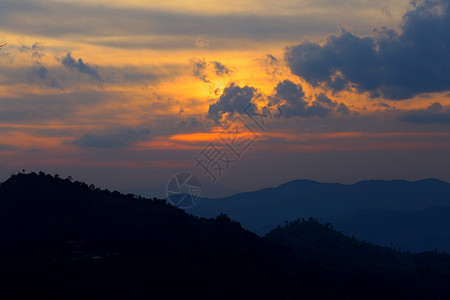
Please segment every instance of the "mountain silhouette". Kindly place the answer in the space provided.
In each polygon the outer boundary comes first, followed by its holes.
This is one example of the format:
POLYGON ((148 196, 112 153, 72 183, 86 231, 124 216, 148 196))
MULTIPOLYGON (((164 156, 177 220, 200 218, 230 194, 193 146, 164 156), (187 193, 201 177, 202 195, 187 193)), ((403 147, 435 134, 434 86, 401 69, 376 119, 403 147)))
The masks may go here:
MULTIPOLYGON (((401 180, 385 181, 378 180, 364 181, 348 185, 333 183, 321 183, 309 180, 296 180, 279 186, 275 188, 268 188, 253 192, 242 193, 219 199, 202 199, 198 205, 188 210, 192 214, 199 216, 208 217, 223 213, 240 222, 244 227, 262 236, 286 220, 294 220, 300 217, 305 218, 312 216, 326 220, 330 220, 337 228, 348 234, 363 238, 370 242, 380 242, 374 235, 362 235, 363 230, 358 231, 360 220, 350 217, 350 214, 365 210, 397 212, 420 215, 423 210, 434 208, 450 207, 450 184, 436 179, 426 179, 413 182, 401 180)), ((432 232, 425 230, 419 230, 419 225, 423 225, 422 229, 429 228, 434 231, 435 226, 427 223, 433 219, 428 210, 428 218, 424 218, 414 226, 418 230, 412 233, 418 242, 416 244, 410 243, 402 243, 403 247, 409 247, 411 251, 435 249, 435 241, 426 241, 427 237, 434 236, 432 232)), ((402 231, 413 229, 406 220, 400 217, 389 223, 389 227, 399 235, 388 235, 392 242, 400 241, 402 237, 402 231)), ((440 228, 441 240, 450 237, 450 227, 446 225, 440 228)), ((369 225, 375 227, 383 227, 383 217, 379 218, 369 225)), ((441 241, 440 248, 450 249, 450 245, 441 241)))
POLYGON ((379 247, 347 237, 331 229, 330 224, 323 225, 313 218, 280 226, 263 238, 242 228, 240 224, 222 213, 210 219, 197 217, 155 198, 151 199, 104 190, 85 183, 40 173, 14 175, 0 186, 0 285, 3 299, 45 298, 50 299, 140 299, 145 298, 168 299, 178 298, 189 299, 326 299, 390 299, 407 298, 436 299, 450 296, 448 281, 450 277, 450 256, 436 252, 416 254, 402 252, 386 247, 379 247))
POLYGON ((19 293, 22 299, 44 295, 51 298, 97 299, 102 298, 139 298, 143 295, 161 298, 229 298, 236 295, 246 298, 282 295, 288 289, 292 276, 286 276, 289 255, 274 255, 276 248, 268 245, 254 234, 242 229, 239 224, 222 215, 212 219, 202 219, 188 215, 184 211, 166 204, 164 200, 140 198, 100 189, 93 186, 43 174, 16 174, 0 186, 0 238, 2 245, 0 252, 2 291, 9 291, 11 296, 19 293), (228 286, 223 288, 224 279, 228 286))

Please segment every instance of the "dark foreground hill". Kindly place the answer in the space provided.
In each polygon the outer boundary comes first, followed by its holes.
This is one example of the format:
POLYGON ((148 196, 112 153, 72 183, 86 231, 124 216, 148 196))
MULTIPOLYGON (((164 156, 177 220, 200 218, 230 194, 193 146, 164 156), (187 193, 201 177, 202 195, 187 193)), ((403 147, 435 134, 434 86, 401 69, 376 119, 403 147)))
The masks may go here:
POLYGON ((265 238, 258 237, 224 215, 211 219, 195 217, 166 204, 163 200, 139 198, 105 190, 49 175, 32 173, 14 175, 0 186, 0 290, 4 299, 146 299, 178 298, 187 299, 362 299, 413 299, 440 299, 450 297, 449 283, 450 257, 436 252, 414 255, 374 246, 348 238, 313 220, 289 224, 272 232, 265 238))

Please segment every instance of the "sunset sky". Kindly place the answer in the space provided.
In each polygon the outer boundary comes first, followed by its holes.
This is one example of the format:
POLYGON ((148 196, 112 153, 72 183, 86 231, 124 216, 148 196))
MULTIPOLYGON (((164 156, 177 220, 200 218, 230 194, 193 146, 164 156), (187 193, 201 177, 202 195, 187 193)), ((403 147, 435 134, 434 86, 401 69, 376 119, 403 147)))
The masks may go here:
POLYGON ((210 165, 218 183, 242 191, 277 185, 290 180, 305 178, 321 181, 349 183, 369 179, 402 179, 415 180, 430 177, 450 181, 450 0, 407 1, 403 0, 292 0, 206 1, 188 0, 154 1, 81 0, 76 1, 2 0, 0 4, 0 44, 7 43, 0 51, 0 182, 22 169, 55 173, 113 189, 124 189, 163 184, 180 171, 194 172, 203 182, 214 179, 198 165, 198 159, 206 159, 205 151, 221 151, 214 163, 225 168, 221 171, 210 165), (240 148, 237 152, 230 143, 240 148))

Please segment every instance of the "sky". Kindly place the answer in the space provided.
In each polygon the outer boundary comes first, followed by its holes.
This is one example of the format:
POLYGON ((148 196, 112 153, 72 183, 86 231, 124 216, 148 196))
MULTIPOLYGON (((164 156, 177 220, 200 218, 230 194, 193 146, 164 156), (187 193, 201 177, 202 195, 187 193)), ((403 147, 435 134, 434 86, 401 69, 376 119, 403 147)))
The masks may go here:
POLYGON ((0 44, 7 43, 0 51, 0 181, 21 170, 56 173, 107 188, 120 190, 164 184, 178 172, 191 172, 204 181, 216 182, 241 192, 277 185, 295 179, 348 183, 371 179, 400 179, 415 180, 432 177, 450 182, 450 0, 395 1, 355 0, 297 0, 201 1, 193 0, 149 1, 85 0, 79 1, 3 0, 0 4, 0 44))

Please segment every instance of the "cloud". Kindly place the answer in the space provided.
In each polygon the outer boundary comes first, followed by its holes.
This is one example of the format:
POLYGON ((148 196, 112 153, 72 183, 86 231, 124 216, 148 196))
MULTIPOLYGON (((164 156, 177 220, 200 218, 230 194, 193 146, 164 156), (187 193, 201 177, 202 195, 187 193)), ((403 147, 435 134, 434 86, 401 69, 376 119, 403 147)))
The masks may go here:
POLYGON ((351 113, 351 111, 342 101, 337 107, 336 111, 341 114, 344 115, 350 115, 351 113))
POLYGON ((209 48, 209 42, 204 40, 200 38, 199 38, 194 42, 196 43, 194 43, 196 47, 201 49, 204 48, 209 48))
MULTIPOLYGON (((112 117, 103 110, 97 108, 108 103, 115 103, 112 101, 123 102, 127 99, 127 95, 119 95, 113 92, 98 91, 55 93, 39 93, 22 91, 20 95, 7 97, 4 96, 0 97, 0 120, 9 124, 41 124, 57 120, 59 121, 70 122, 84 116, 82 114, 85 109, 89 110, 90 114, 89 118, 94 119, 97 121, 110 119, 112 117)), ((38 131, 41 125, 36 128, 30 127, 30 131, 34 130, 38 131)))
MULTIPOLYGON (((0 5, 0 27, 9 28, 12 32, 24 35, 37 35, 58 38, 76 35, 80 37, 117 37, 134 35, 191 36, 190 46, 193 48, 197 46, 208 47, 210 40, 221 38, 240 39, 283 40, 312 32, 332 30, 337 21, 306 14, 302 17, 285 15, 258 15, 252 12, 237 14, 233 12, 218 14, 193 13, 192 11, 175 11, 137 7, 118 7, 117 5, 91 4, 86 9, 86 3, 48 1, 38 0, 29 1, 25 0, 3 0, 0 5), (202 41, 195 42, 200 36, 202 41)), ((94 43, 96 39, 91 39, 94 43)))
POLYGON ((212 62, 212 63, 214 67, 215 71, 215 73, 217 76, 221 76, 228 75, 230 72, 229 68, 227 67, 223 64, 219 62, 215 61, 212 62))
POLYGON ((196 58, 190 60, 193 65, 193 75, 194 77, 203 81, 206 83, 212 82, 207 77, 214 76, 222 77, 228 75, 232 71, 228 67, 220 62, 216 61, 208 62, 204 59, 194 59, 196 58))
POLYGON ((39 149, 34 148, 32 149, 28 149, 23 152, 27 153, 43 153, 43 151, 39 149))
POLYGON ((266 97, 260 94, 256 88, 247 86, 242 88, 234 83, 231 83, 223 92, 219 99, 209 107, 208 118, 219 122, 226 113, 230 117, 235 114, 260 113, 264 115, 271 111, 277 111, 277 117, 287 118, 298 117, 306 118, 313 117, 326 117, 333 111, 339 114, 346 115, 351 113, 350 109, 343 103, 338 103, 330 99, 323 93, 315 96, 313 101, 308 102, 305 96, 302 86, 289 80, 285 80, 278 83, 275 88, 272 96, 266 97), (263 107, 258 110, 258 107, 253 100, 260 97, 268 99, 267 106, 263 107))
POLYGON ((335 108, 337 105, 337 103, 333 101, 324 94, 322 93, 317 96, 316 97, 316 102, 320 103, 331 108, 335 108))
POLYGON ((18 47, 12 47, 10 54, 11 63, 12 61, 20 59, 22 63, 28 62, 31 66, 22 65, 18 66, 14 66, 14 64, 5 64, 4 61, 0 62, 2 69, 8 74, 7 79, 3 80, 2 84, 13 84, 28 83, 40 85, 41 88, 48 87, 65 91, 55 77, 61 74, 55 74, 55 67, 51 70, 46 67, 45 63, 41 60, 46 54, 43 44, 40 42, 36 42, 30 46, 23 43, 18 47), (24 59, 23 54, 31 55, 24 59))
POLYGON ((450 108, 443 109, 445 108, 438 102, 436 102, 431 105, 425 109, 420 109, 407 111, 402 113, 398 119, 405 122, 417 124, 450 124, 450 108))
POLYGON ((22 45, 19 50, 21 52, 31 53, 31 58, 37 61, 38 62, 40 62, 41 58, 46 55, 45 54, 44 49, 44 45, 40 42, 36 42, 30 47, 26 45, 22 45))
POLYGON ((203 124, 198 118, 194 117, 190 117, 185 120, 179 121, 177 124, 177 126, 182 127, 196 127, 203 126, 203 124))
POLYGON ((155 81, 158 79, 158 75, 157 75, 153 73, 148 73, 136 71, 132 71, 122 70, 126 73, 123 73, 122 80, 126 82, 134 82, 132 83, 145 82, 155 81))
POLYGON ((385 5, 381 8, 381 12, 387 17, 392 18, 392 14, 387 5, 385 5))
POLYGON ((391 108, 391 106, 390 105, 383 102, 378 102, 371 105, 374 107, 378 107, 387 108, 391 108))
POLYGON ((337 111, 345 114, 349 114, 349 110, 342 102, 338 107, 338 104, 330 99, 324 94, 322 93, 316 96, 314 101, 310 102, 310 103, 306 101, 302 86, 296 84, 289 80, 285 80, 279 83, 274 90, 274 94, 271 100, 273 104, 283 113, 280 115, 286 118, 297 117, 301 117, 305 118, 317 116, 320 117, 325 117, 337 107, 337 111))
POLYGON ((207 79, 206 71, 207 65, 207 64, 205 60, 196 59, 192 59, 191 61, 193 64, 193 76, 207 83, 211 82, 207 79))
POLYGON ((279 103, 280 100, 285 100, 288 104, 299 105, 305 105, 308 103, 304 99, 305 94, 304 94, 302 86, 296 84, 289 80, 285 80, 279 83, 275 88, 275 95, 276 103, 279 103))
POLYGON ((51 78, 49 83, 48 86, 53 88, 58 89, 62 91, 64 91, 64 89, 59 83, 57 79, 53 78, 51 78))
POLYGON ((65 56, 61 58, 61 64, 66 67, 70 69, 74 69, 77 70, 81 73, 87 74, 97 80, 101 83, 103 80, 100 75, 94 67, 92 67, 88 64, 84 63, 82 59, 80 58, 76 60, 72 57, 71 52, 68 52, 65 56))
POLYGON ((148 139, 150 134, 150 129, 136 129, 128 128, 115 133, 108 133, 96 134, 89 132, 77 139, 70 143, 76 145, 83 147, 96 148, 119 148, 126 147, 132 144, 132 143, 148 139))
POLYGON ((369 92, 372 98, 382 96, 388 99, 397 100, 407 99, 422 93, 445 91, 450 90, 450 82, 447 77, 450 72, 450 0, 424 0, 422 1, 411 1, 412 9, 404 14, 401 26, 402 32, 399 34, 384 27, 374 30, 373 36, 360 37, 341 28, 340 35, 330 35, 325 44, 321 45, 306 41, 286 49, 285 56, 288 65, 293 73, 303 78, 312 85, 317 86, 323 83, 335 91, 343 90, 354 84, 360 92, 369 92))
MULTIPOLYGON (((164 80, 173 80, 175 77, 184 76, 187 71, 186 65, 182 64, 165 64, 161 65, 149 65, 141 66, 127 65, 116 67, 118 66, 96 66, 97 72, 102 74, 101 83, 127 85, 134 85, 154 83, 164 80)), ((65 82, 65 85, 75 81, 79 81, 82 79, 71 78, 70 82, 65 82)))
POLYGON ((44 66, 40 64, 37 64, 37 66, 32 67, 30 72, 28 72, 28 74, 27 78, 30 83, 37 83, 45 86, 63 91, 64 91, 64 89, 56 78, 50 76, 50 71, 44 66))
POLYGON ((38 75, 40 79, 45 80, 43 79, 47 79, 49 73, 47 68, 43 66, 40 66, 36 68, 32 71, 38 75))
POLYGON ((10 146, 11 145, 0 144, 0 151, 5 151, 14 150, 14 147, 10 146))
POLYGON ((44 52, 44 47, 42 43, 37 42, 33 44, 31 48, 32 52, 32 58, 36 59, 36 60, 40 61, 41 58, 45 55, 44 52))
POLYGON ((280 65, 280 61, 274 56, 271 54, 267 54, 265 58, 261 60, 265 68, 266 73, 271 76, 274 76, 280 73, 281 69, 280 65))
POLYGON ((226 113, 230 117, 237 113, 242 114, 246 113, 246 111, 250 113, 256 111, 256 105, 252 103, 252 99, 258 95, 259 95, 256 89, 253 87, 246 86, 242 88, 234 83, 232 83, 227 87, 225 88, 222 94, 218 100, 214 103, 209 106, 209 110, 207 116, 214 121, 219 122, 226 113))

